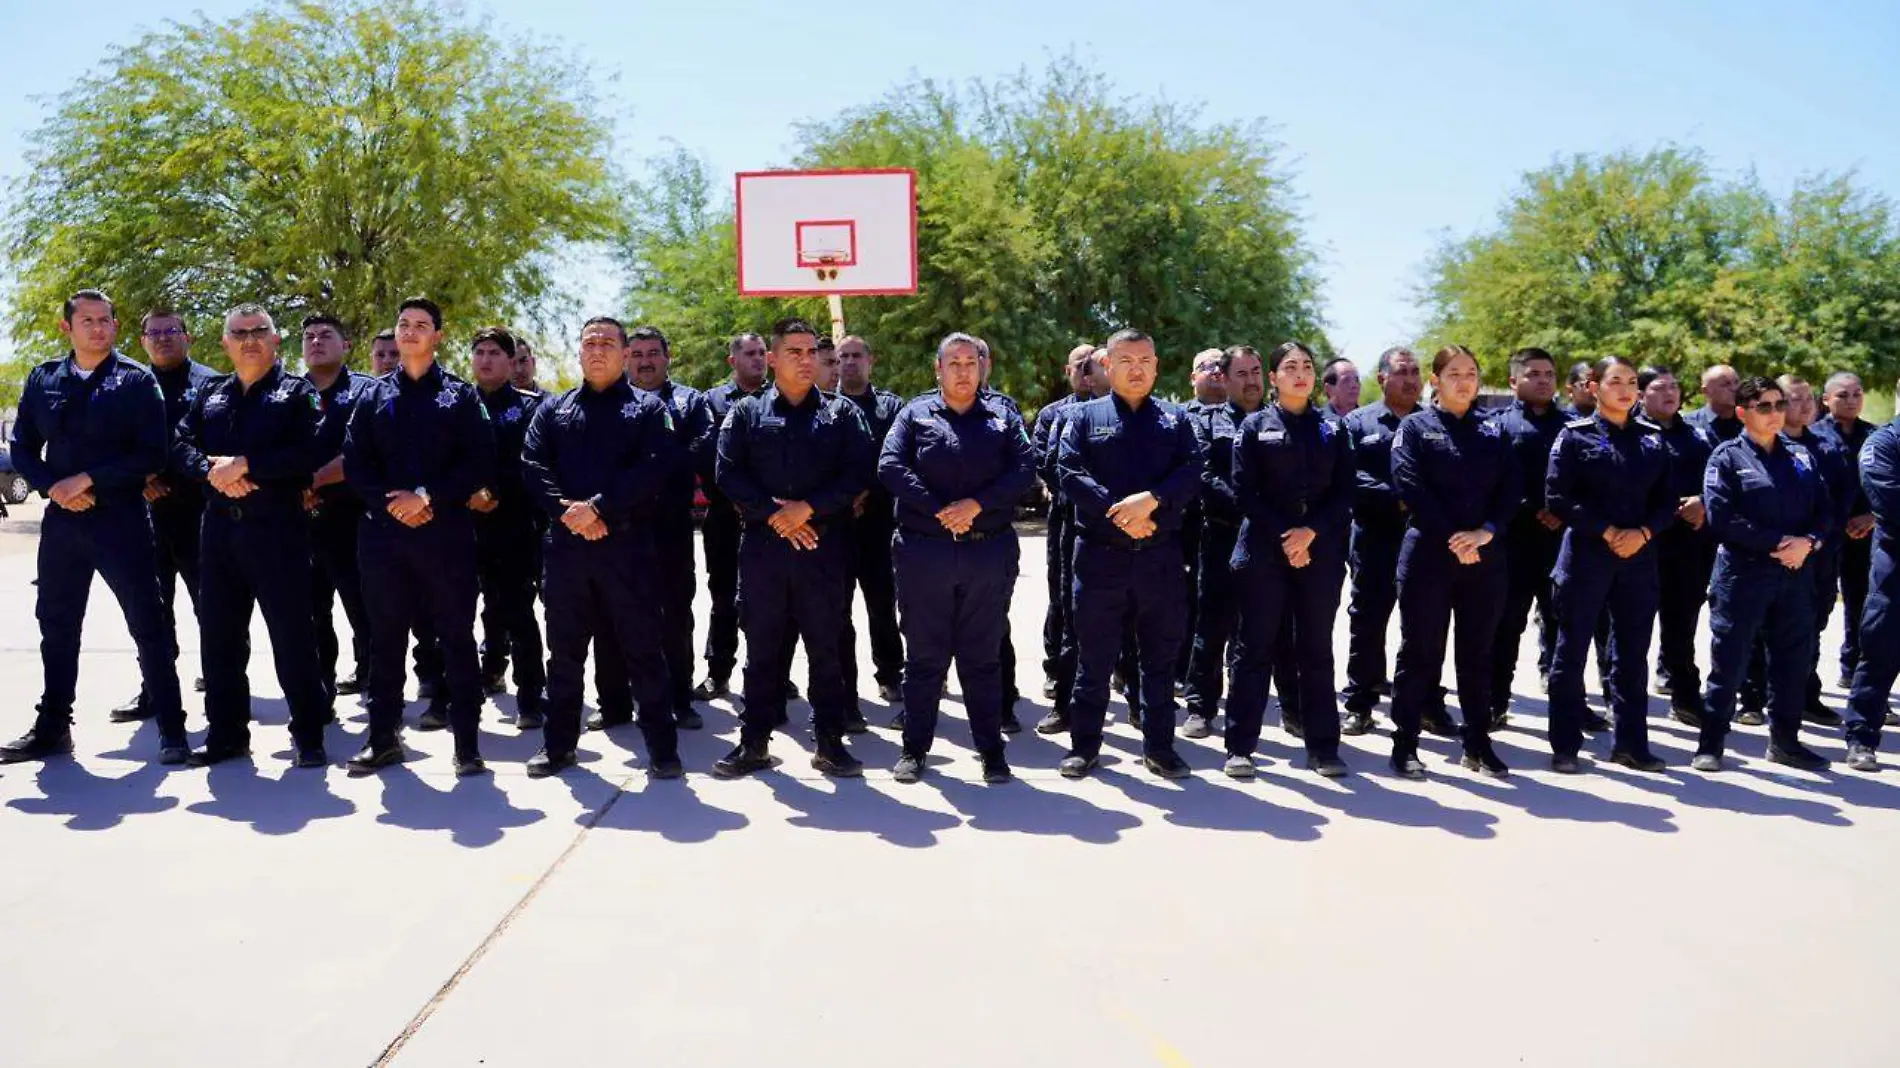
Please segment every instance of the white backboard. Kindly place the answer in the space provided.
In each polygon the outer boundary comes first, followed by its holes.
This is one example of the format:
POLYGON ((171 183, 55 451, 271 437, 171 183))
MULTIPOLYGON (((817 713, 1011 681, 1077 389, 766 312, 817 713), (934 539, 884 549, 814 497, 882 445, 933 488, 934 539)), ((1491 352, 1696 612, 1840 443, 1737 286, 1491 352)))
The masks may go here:
POLYGON ((914 294, 917 286, 915 171, 900 169, 873 170, 743 172, 736 175, 737 257, 738 292, 745 296, 860 295, 914 294))

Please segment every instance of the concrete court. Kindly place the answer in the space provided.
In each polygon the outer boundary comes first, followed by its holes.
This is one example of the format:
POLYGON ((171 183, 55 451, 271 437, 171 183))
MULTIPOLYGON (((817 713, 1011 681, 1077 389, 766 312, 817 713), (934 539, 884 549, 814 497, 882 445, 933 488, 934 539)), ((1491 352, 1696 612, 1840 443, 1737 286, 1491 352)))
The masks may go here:
MULTIPOLYGON (((257 761, 204 771, 157 768, 154 730, 110 725, 104 712, 136 686, 135 663, 116 608, 99 585, 88 624, 76 759, 0 769, 0 910, 9 951, 0 974, 0 1064, 15 1066, 907 1065, 1549 1065, 1892 1065, 1896 1058, 1878 1024, 1900 971, 1900 930, 1890 904, 1900 872, 1900 775, 1783 774, 1761 761, 1763 730, 1737 731, 1741 766, 1714 780, 1688 772, 1689 735, 1657 714, 1658 750, 1677 767, 1653 778, 1606 766, 1577 779, 1544 770, 1541 699, 1525 695, 1500 750, 1519 772, 1500 785, 1444 765, 1451 746, 1429 739, 1431 781, 1408 784, 1384 772, 1385 735, 1347 740, 1355 777, 1331 784, 1297 769, 1287 736, 1269 728, 1262 779, 1240 786, 1218 776, 1218 740, 1183 743, 1198 776, 1179 786, 1139 771, 1135 734, 1117 725, 1102 774, 1078 785, 1054 775, 1059 745, 1026 732, 1010 746, 1018 783, 982 786, 953 691, 933 777, 907 788, 888 779, 895 738, 882 730, 853 743, 872 771, 863 782, 832 784, 808 768, 805 731, 774 743, 784 767, 755 781, 717 782, 703 772, 734 734, 729 704, 708 710, 708 731, 686 737, 687 781, 648 784, 632 730, 586 737, 583 767, 556 780, 528 781, 520 764, 536 748, 490 708, 484 742, 496 776, 458 782, 447 771, 447 736, 410 731, 414 762, 375 779, 288 770, 283 716, 260 623, 251 671, 258 695, 257 761)), ((30 503, 0 528, 0 663, 8 681, 1 732, 24 730, 38 686, 30 503)), ((1043 542, 1028 537, 1014 618, 1024 692, 1038 694, 1043 542)), ((329 752, 340 765, 363 729, 359 720, 333 731, 329 752)), ((195 675, 197 636, 187 625, 180 675, 195 675)), ((1838 759, 1838 731, 1818 743, 1838 759)))

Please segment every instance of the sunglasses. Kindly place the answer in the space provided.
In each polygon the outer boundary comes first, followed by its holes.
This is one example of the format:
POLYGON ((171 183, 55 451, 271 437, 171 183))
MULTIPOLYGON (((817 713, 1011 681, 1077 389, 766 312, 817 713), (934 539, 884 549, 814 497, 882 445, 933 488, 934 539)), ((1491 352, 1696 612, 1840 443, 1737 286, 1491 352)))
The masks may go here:
POLYGON ((156 340, 162 340, 186 337, 186 332, 183 328, 168 328, 144 331, 143 336, 156 340))
POLYGON ((230 328, 226 330, 226 336, 236 341, 255 340, 261 340, 274 334, 274 328, 267 326, 261 326, 245 329, 230 328))
POLYGON ((1754 412, 1764 415, 1778 413, 1784 413, 1788 407, 1788 403, 1786 399, 1771 401, 1757 401, 1748 406, 1754 412))

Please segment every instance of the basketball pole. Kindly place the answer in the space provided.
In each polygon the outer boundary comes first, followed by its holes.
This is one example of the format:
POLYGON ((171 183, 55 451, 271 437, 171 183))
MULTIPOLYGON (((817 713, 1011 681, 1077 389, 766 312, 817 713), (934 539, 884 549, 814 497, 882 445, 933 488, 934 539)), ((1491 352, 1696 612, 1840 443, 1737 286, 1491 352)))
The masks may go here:
POLYGON ((827 299, 831 322, 833 343, 841 344, 845 336, 845 322, 843 309, 842 296, 837 294, 828 294, 827 299))

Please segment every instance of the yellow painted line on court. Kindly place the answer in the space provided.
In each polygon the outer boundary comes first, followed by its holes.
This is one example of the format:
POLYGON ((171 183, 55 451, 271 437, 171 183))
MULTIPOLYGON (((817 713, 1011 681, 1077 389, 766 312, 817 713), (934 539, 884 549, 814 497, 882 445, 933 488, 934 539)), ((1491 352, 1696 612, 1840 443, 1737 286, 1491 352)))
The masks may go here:
POLYGON ((1121 1005, 1110 1005, 1109 1013, 1116 1017, 1131 1031, 1148 1044, 1151 1054, 1162 1068, 1190 1068, 1190 1063, 1184 1054, 1157 1034, 1133 1013, 1121 1005))

